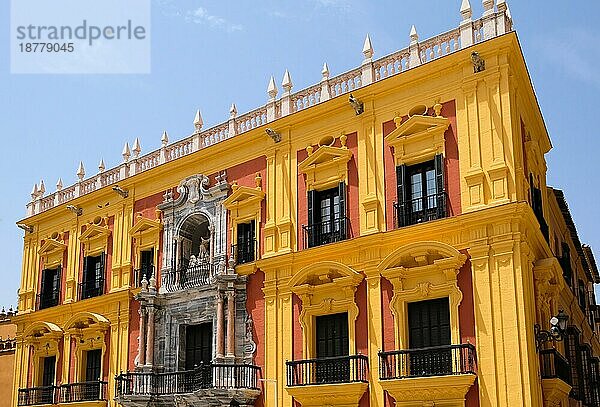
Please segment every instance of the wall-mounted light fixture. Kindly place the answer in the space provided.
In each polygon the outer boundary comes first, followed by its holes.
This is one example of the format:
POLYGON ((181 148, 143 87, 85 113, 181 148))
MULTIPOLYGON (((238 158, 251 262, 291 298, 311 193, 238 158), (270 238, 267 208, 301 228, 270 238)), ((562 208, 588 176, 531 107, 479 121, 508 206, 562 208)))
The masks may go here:
POLYGON ((270 128, 266 128, 265 131, 268 136, 273 139, 274 142, 277 143, 281 141, 281 134, 278 132, 270 128))
POLYGON ((352 107, 357 115, 363 114, 364 110, 364 106, 363 102, 354 97, 351 93, 349 97, 349 102, 352 107))
POLYGON ((31 233, 33 233, 33 227, 31 226, 20 223, 18 223, 17 226, 18 227, 26 232, 31 233))
POLYGON ((113 187, 112 186, 112 190, 116 192, 118 194, 123 198, 127 198, 129 194, 128 190, 125 190, 117 185, 113 187))
POLYGON ((70 211, 78 216, 81 216, 83 212, 82 208, 79 207, 74 205, 68 205, 67 204, 66 209, 70 211))
POLYGON ((564 339, 567 326, 567 322, 570 317, 561 309, 558 314, 550 319, 550 330, 542 330, 539 324, 534 325, 534 329, 536 344, 536 350, 538 351, 542 348, 543 344, 550 341, 555 342, 561 341, 564 339))

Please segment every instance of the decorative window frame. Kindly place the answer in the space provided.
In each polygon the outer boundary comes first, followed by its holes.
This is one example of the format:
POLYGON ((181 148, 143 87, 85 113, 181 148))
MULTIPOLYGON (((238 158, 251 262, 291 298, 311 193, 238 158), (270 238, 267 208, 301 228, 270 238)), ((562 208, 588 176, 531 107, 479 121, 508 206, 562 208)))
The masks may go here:
POLYGON ((135 264, 139 267, 141 260, 141 252, 152 248, 154 249, 153 260, 153 264, 158 268, 158 254, 160 246, 160 238, 163 227, 160 216, 161 216, 162 211, 158 209, 155 212, 156 216, 154 220, 149 218, 143 217, 141 213, 138 213, 135 225, 128 230, 129 237, 134 241, 135 252, 134 257, 135 264))
POLYGON ((93 223, 89 223, 86 225, 86 229, 79 237, 80 242, 84 244, 83 251, 83 257, 92 256, 96 256, 107 252, 108 242, 111 232, 107 225, 107 218, 104 218, 103 222, 105 226, 93 223))
POLYGON ((324 315, 346 312, 348 316, 348 323, 349 355, 356 355, 356 340, 355 323, 359 313, 359 309, 355 301, 355 293, 357 287, 363 279, 363 275, 343 264, 331 261, 322 261, 307 266, 300 270, 288 283, 288 288, 302 300, 302 310, 299 316, 299 321, 301 325, 303 342, 302 348, 303 352, 303 359, 310 359, 316 357, 316 317, 324 315))
POLYGON ((60 357, 59 343, 62 339, 63 335, 63 331, 55 324, 48 322, 37 321, 30 325, 25 331, 23 336, 26 347, 33 347, 33 351, 31 355, 31 362, 33 366, 32 379, 32 386, 40 386, 42 380, 41 358, 55 356, 55 385, 57 382, 57 375, 60 357))
POLYGON ((406 165, 412 165, 431 160, 437 155, 441 154, 445 156, 445 139, 444 135, 450 124, 449 119, 440 116, 436 107, 441 110, 441 105, 437 104, 433 107, 437 114, 436 116, 415 115, 411 116, 408 120, 402 123, 402 117, 395 117, 394 120, 396 127, 392 132, 385 137, 385 141, 393 148, 395 166, 406 165))
POLYGON ((44 241, 44 243, 38 251, 38 253, 41 259, 44 269, 53 269, 58 267, 62 265, 63 261, 64 253, 67 248, 67 245, 53 238, 49 238, 44 241))
POLYGON ((107 347, 105 337, 110 324, 108 320, 103 316, 95 313, 87 312, 79 312, 71 317, 65 325, 65 331, 70 337, 76 339, 75 352, 75 359, 76 361, 74 373, 75 382, 81 382, 85 381, 85 359, 83 356, 83 352, 92 350, 101 349, 101 376, 105 373, 104 359, 107 347))
MULTIPOLYGON (((347 136, 343 133, 339 138, 342 147, 335 147, 331 145, 321 145, 313 154, 313 147, 309 145, 306 149, 308 156, 305 160, 298 164, 298 171, 306 177, 306 191, 317 190, 324 190, 335 187, 341 182, 348 183, 348 163, 352 156, 352 152, 346 147, 347 136)), ((333 139, 330 144, 334 143, 336 139, 333 139)))
POLYGON ((449 298, 451 337, 451 344, 461 344, 459 316, 459 308, 463 295, 457 283, 457 275, 467 258, 456 249, 443 243, 430 241, 414 243, 398 248, 384 259, 378 267, 381 275, 392 283, 394 292, 390 304, 390 308, 394 318, 395 345, 397 349, 408 349, 408 303, 443 298, 449 298))
POLYGON ((262 189, 262 176, 257 172, 255 179, 256 187, 254 188, 243 186, 239 186, 235 180, 232 185, 232 194, 223 201, 223 205, 227 210, 229 214, 231 225, 231 245, 237 245, 237 229, 239 224, 247 223, 255 220, 255 228, 256 234, 255 238, 257 246, 255 249, 257 254, 260 255, 260 241, 259 237, 260 229, 262 206, 262 202, 265 197, 265 193, 262 189))

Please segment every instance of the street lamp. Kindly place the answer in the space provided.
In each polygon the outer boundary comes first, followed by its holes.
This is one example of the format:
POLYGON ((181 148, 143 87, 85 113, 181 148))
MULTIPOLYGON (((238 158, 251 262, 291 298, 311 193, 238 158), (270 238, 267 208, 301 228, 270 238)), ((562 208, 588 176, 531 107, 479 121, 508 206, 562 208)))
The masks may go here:
POLYGON ((539 351, 542 347, 544 343, 552 341, 555 342, 562 341, 564 338, 568 320, 569 316, 562 310, 560 310, 557 315, 550 318, 550 330, 542 330, 539 324, 534 324, 534 329, 536 344, 536 351, 539 351))

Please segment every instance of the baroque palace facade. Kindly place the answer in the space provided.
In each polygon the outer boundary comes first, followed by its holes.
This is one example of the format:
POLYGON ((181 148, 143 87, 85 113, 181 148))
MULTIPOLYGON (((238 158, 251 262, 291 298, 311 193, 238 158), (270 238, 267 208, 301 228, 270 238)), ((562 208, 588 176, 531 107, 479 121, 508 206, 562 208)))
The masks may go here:
POLYGON ((241 116, 233 104, 228 121, 205 131, 198 111, 193 135, 171 144, 165 131, 160 148, 142 156, 139 141, 124 147, 122 164, 88 176, 80 163, 77 182, 47 195, 43 181, 34 187, 27 217, 18 225, 25 230, 22 277, 19 296, 13 405, 163 406, 600 406, 598 312, 592 286, 600 280, 590 247, 581 244, 562 191, 547 187, 545 154, 552 148, 505 1, 483 0, 484 16, 474 20, 468 0, 462 1, 460 27, 423 41, 412 27, 408 48, 375 60, 369 36, 365 40, 361 67, 332 78, 325 64, 320 83, 295 93, 289 72, 284 75, 281 94, 271 78, 266 105, 241 116))

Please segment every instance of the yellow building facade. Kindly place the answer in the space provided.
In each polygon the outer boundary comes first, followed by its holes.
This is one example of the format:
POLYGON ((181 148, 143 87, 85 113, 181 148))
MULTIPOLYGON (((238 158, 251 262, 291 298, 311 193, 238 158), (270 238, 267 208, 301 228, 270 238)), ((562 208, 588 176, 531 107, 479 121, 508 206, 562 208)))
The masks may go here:
POLYGON ((551 145, 505 1, 485 0, 483 17, 473 21, 469 4, 463 1, 460 27, 422 42, 413 26, 408 48, 375 60, 370 38, 365 39, 361 67, 332 78, 325 66, 321 83, 296 93, 289 73, 284 74, 281 97, 273 79, 269 84, 267 105, 239 117, 233 105, 227 122, 206 130, 198 112, 193 135, 171 145, 165 132, 161 148, 142 156, 139 141, 123 150, 123 164, 87 178, 81 164, 77 183, 46 196, 44 185, 36 185, 22 226, 26 229, 18 315, 14 405, 52 404, 121 405, 164 404, 286 406, 600 406, 598 316, 592 285, 600 281, 591 249, 581 244, 561 190, 546 187, 546 155, 551 145))

